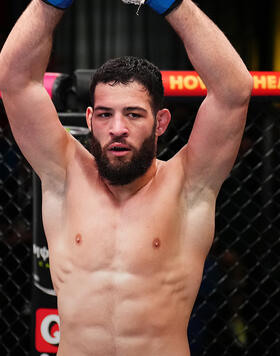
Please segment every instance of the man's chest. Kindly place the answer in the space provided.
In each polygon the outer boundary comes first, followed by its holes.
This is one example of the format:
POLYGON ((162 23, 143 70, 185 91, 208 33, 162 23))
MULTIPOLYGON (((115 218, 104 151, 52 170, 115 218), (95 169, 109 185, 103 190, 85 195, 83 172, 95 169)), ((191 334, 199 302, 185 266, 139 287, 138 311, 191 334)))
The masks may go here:
POLYGON ((90 268, 111 268, 117 270, 126 270, 136 274, 139 268, 142 272, 145 265, 149 272, 159 264, 178 253, 180 246, 180 239, 182 220, 180 211, 176 205, 170 203, 168 209, 160 197, 153 201, 149 198, 134 200, 125 206, 117 207, 108 202, 96 199, 89 199, 85 204, 81 204, 79 213, 70 205, 67 212, 65 242, 71 252, 73 263, 83 266, 84 264, 90 268))
POLYGON ((133 197, 126 203, 121 205, 115 204, 105 193, 92 194, 89 188, 86 192, 84 188, 79 190, 75 189, 69 190, 64 207, 61 235, 56 238, 48 237, 50 250, 53 260, 67 259, 73 266, 90 271, 101 270, 107 270, 126 271, 130 273, 146 272, 147 274, 162 268, 165 263, 179 254, 182 248, 182 240, 184 219, 178 198, 174 195, 166 194, 160 190, 152 191, 133 197))

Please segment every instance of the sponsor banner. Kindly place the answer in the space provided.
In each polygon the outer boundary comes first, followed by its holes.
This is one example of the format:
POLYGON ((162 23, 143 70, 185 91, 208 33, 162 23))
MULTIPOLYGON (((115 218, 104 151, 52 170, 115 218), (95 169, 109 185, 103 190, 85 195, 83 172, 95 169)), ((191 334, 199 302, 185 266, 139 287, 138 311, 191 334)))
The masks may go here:
POLYGON ((165 96, 205 96, 207 92, 206 87, 198 75, 195 71, 162 71, 162 76, 165 96))
MULTIPOLYGON (((165 91, 165 96, 180 96, 178 97, 187 96, 205 96, 207 93, 206 87, 201 79, 195 71, 162 71, 163 82, 165 91)), ((250 72, 253 77, 254 82, 254 86, 252 94, 254 96, 280 96, 280 72, 250 72)))
POLYGON ((251 72, 252 75, 254 80, 254 86, 252 94, 255 96, 280 96, 280 72, 251 72))
POLYGON ((33 213, 34 211, 33 220, 33 282, 34 286, 44 294, 48 296, 56 296, 53 286, 50 273, 49 254, 48 246, 44 231, 42 219, 42 197, 41 184, 40 180, 37 175, 33 172, 33 213))
POLYGON ((33 282, 35 287, 36 287, 44 293, 51 296, 55 296, 56 295, 52 284, 50 272, 49 257, 49 252, 44 234, 41 234, 34 239, 33 248, 33 282))
MULTIPOLYGON (((165 96, 177 96, 181 97, 188 96, 205 96, 207 92, 205 85, 201 79, 195 71, 161 71, 163 79, 163 83, 165 91, 165 96)), ((254 81, 254 88, 252 92, 252 96, 280 96, 280 72, 255 71, 251 71, 254 81)), ((54 81, 62 74, 56 73, 46 73, 44 79, 44 84, 47 91, 52 98, 53 93, 54 81)))
POLYGON ((29 356, 54 356, 57 352, 59 340, 59 320, 57 310, 57 299, 53 287, 50 274, 49 255, 49 251, 43 227, 41 205, 42 207, 41 185, 40 180, 37 175, 33 172, 33 246, 33 279, 32 302, 32 349, 29 356))
POLYGON ((57 309, 40 308, 42 309, 37 309, 36 313, 35 330, 35 347, 38 352, 43 354, 43 355, 51 353, 52 354, 56 354, 58 350, 58 346, 60 341, 60 322, 58 314, 57 309))

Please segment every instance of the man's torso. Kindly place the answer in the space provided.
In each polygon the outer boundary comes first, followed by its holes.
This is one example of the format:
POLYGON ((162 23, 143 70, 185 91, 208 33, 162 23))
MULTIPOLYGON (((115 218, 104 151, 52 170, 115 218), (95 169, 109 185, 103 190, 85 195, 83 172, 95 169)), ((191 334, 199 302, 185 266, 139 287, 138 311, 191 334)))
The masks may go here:
POLYGON ((52 280, 58 297, 58 306, 61 323, 61 341, 58 356, 65 356, 71 354, 78 356, 124 356, 137 355, 185 356, 189 355, 186 331, 190 314, 200 285, 204 261, 213 237, 214 225, 214 202, 202 201, 192 201, 183 182, 183 172, 176 158, 166 163, 159 162, 156 176, 145 186, 129 199, 121 203, 116 200, 98 176, 91 155, 79 149, 77 156, 68 169, 66 186, 63 193, 56 193, 43 187, 43 217, 45 230, 49 245, 52 280))

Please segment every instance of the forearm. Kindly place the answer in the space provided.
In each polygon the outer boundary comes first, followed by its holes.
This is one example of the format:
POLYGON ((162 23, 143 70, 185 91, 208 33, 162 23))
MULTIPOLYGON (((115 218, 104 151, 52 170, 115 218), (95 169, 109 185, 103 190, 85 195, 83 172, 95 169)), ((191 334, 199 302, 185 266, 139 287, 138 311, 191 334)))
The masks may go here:
POLYGON ((189 59, 207 87, 209 93, 213 93, 223 100, 231 102, 245 100, 250 94, 252 83, 252 79, 243 62, 230 43, 219 28, 190 0, 184 0, 183 3, 166 17, 167 20, 178 34, 184 43, 189 59))
POLYGON ((50 6, 39 0, 33 0, 18 20, 10 34, 0 54, 0 90, 17 89, 19 86, 24 85, 31 81, 42 81, 48 63, 52 45, 53 32, 56 26, 63 14, 63 11, 50 6))

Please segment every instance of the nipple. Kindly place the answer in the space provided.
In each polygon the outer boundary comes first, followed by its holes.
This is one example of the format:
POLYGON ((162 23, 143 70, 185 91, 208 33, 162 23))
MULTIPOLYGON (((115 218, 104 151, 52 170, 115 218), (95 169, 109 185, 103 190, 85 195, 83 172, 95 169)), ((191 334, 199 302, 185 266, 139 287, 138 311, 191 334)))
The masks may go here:
POLYGON ((75 241, 77 245, 81 244, 82 240, 82 238, 81 234, 77 234, 75 238, 75 241))
POLYGON ((155 238, 157 239, 154 239, 153 243, 153 247, 155 248, 159 248, 161 243, 159 238, 155 238))

